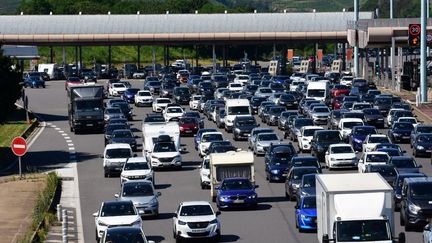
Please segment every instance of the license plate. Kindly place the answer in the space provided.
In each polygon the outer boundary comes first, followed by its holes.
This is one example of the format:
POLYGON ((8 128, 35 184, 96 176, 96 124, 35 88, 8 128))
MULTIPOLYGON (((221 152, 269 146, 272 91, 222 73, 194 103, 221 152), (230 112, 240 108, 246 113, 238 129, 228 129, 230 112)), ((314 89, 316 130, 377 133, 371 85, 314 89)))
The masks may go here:
POLYGON ((202 233, 207 231, 204 229, 192 229, 192 232, 195 233, 202 233))
POLYGON ((86 126, 90 127, 94 125, 92 124, 86 124, 86 126))
POLYGON ((234 200, 233 204, 234 203, 237 204, 244 203, 244 200, 234 200))
POLYGON ((411 137, 409 136, 403 136, 403 139, 409 139, 411 137))
POLYGON ((187 130, 184 132, 188 133, 192 133, 192 130, 187 130))

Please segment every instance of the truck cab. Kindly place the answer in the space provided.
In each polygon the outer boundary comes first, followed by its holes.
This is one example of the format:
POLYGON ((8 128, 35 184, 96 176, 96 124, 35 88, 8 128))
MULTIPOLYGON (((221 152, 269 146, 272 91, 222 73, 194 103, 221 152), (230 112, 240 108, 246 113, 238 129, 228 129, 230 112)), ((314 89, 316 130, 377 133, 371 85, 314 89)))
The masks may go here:
POLYGON ((251 111, 250 104, 249 100, 245 99, 228 99, 226 102, 225 107, 226 115, 224 119, 225 129, 227 131, 231 131, 231 130, 233 126, 234 119, 238 116, 249 116, 252 114, 251 111))

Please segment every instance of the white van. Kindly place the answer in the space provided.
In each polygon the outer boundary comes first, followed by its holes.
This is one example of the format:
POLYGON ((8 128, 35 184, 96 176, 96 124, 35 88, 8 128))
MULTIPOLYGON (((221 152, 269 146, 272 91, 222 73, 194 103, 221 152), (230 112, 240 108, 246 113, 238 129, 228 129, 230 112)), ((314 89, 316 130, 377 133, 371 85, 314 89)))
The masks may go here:
POLYGON ((250 103, 248 99, 228 99, 226 102, 225 106, 225 110, 226 114, 224 120, 225 128, 225 130, 230 131, 231 131, 233 125, 234 119, 238 116, 249 116, 253 113, 251 113, 250 103))
POLYGON ((57 64, 38 64, 38 72, 43 72, 47 73, 49 77, 51 80, 56 79, 57 79, 56 75, 56 71, 58 68, 57 64))
POLYGON ((142 124, 143 142, 143 156, 147 157, 148 161, 150 161, 149 156, 153 149, 154 144, 160 135, 169 135, 176 145, 177 151, 180 151, 180 135, 179 126, 177 122, 167 122, 169 123, 142 124))
POLYGON ((322 80, 322 81, 313 82, 309 82, 306 93, 306 98, 313 98, 313 99, 325 102, 329 94, 329 82, 327 81, 322 80))

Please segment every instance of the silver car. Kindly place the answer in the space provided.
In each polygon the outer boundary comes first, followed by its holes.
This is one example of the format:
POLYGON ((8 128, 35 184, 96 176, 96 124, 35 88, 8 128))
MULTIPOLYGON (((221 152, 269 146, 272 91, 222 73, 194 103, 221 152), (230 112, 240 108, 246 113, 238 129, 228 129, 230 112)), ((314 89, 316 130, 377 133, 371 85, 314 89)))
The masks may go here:
POLYGON ((248 148, 253 149, 256 139, 258 134, 263 133, 270 133, 274 132, 274 130, 270 128, 264 128, 254 127, 251 132, 249 137, 248 138, 248 148))
POLYGON ((329 117, 331 113, 330 109, 328 107, 318 106, 319 107, 314 107, 310 112, 310 117, 312 118, 315 125, 322 125, 327 124, 329 117))
POLYGON ((114 107, 112 108, 106 108, 104 112, 104 120, 107 124, 111 119, 118 118, 125 118, 123 112, 119 109, 121 108, 114 107))
POLYGON ((276 133, 272 132, 268 133, 261 133, 256 136, 256 139, 253 147, 253 151, 255 155, 264 155, 267 149, 273 144, 278 144, 283 140, 281 139, 280 139, 276 133))
POLYGON ((155 190, 152 182, 148 180, 133 180, 129 181, 126 181, 122 184, 120 193, 114 195, 121 200, 128 201, 128 200, 132 201, 140 216, 149 216, 158 217, 159 213, 159 206, 158 197, 161 195, 160 192, 155 192, 155 190))

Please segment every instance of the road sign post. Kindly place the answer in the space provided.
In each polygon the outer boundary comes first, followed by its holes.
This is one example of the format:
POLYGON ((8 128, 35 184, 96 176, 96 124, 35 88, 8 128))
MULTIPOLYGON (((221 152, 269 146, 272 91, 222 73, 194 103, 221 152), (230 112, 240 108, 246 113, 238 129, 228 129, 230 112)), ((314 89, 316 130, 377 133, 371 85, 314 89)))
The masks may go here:
POLYGON ((420 45, 420 39, 421 29, 421 25, 419 24, 410 24, 409 27, 408 31, 409 33, 409 46, 414 47, 416 47, 420 45))
POLYGON ((25 139, 21 137, 16 137, 12 140, 11 145, 11 149, 13 153, 17 156, 18 156, 19 169, 19 173, 20 179, 22 176, 22 166, 21 157, 26 153, 27 149, 27 143, 25 139))

